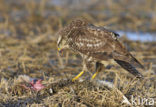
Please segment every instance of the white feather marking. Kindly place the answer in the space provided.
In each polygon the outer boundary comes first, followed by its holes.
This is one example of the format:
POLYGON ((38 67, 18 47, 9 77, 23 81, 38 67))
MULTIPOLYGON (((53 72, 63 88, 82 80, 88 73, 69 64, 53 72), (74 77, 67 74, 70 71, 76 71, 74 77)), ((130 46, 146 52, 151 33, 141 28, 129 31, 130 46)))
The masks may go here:
POLYGON ((57 39, 57 44, 59 44, 62 38, 62 36, 59 36, 58 41, 57 39))
POLYGON ((85 44, 81 42, 80 41, 80 46, 83 46, 85 44))
POLYGON ((98 31, 102 30, 98 28, 97 31, 98 31))
POLYGON ((90 44, 87 44, 87 47, 92 47, 94 45, 90 44))
POLYGON ((82 41, 82 39, 80 38, 77 40, 82 41))
POLYGON ((79 47, 85 46, 83 45, 85 44, 81 42, 77 43, 78 42, 74 43, 79 47))
POLYGON ((117 39, 114 33, 112 31, 111 34, 113 39, 117 39))
POLYGON ((93 58, 91 57, 89 57, 88 61, 92 61, 93 58))
POLYGON ((98 47, 104 43, 100 42, 95 44, 94 43, 94 47, 98 47))

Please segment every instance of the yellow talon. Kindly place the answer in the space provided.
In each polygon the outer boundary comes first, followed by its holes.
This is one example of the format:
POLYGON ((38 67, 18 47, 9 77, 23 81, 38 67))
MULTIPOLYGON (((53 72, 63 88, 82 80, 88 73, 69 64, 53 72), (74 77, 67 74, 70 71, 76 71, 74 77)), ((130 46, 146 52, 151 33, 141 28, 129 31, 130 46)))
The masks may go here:
POLYGON ((77 76, 72 79, 72 83, 73 82, 81 76, 84 72, 85 71, 81 71, 77 76))
POLYGON ((94 79, 99 72, 98 71, 94 73, 91 79, 92 81, 94 79))

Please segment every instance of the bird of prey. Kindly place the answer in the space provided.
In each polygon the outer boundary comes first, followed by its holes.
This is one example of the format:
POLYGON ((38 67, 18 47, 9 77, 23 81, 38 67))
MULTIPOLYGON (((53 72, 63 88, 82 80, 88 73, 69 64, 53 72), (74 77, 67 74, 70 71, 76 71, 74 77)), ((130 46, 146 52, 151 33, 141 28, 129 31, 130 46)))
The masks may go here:
POLYGON ((118 41, 119 34, 116 33, 103 27, 98 27, 94 25, 89 23, 86 19, 81 19, 83 18, 79 19, 76 19, 72 21, 66 26, 60 30, 57 34, 57 36, 59 36, 57 41, 58 51, 60 52, 65 49, 70 49, 78 53, 82 56, 83 62, 83 66, 82 70, 76 77, 72 79, 73 81, 79 78, 84 72, 89 70, 90 67, 89 67, 91 63, 95 63, 95 70, 96 70, 91 79, 94 79, 97 74, 101 71, 104 65, 103 66, 102 61, 106 61, 110 59, 114 59, 114 61, 120 65, 123 68, 135 76, 140 78, 143 77, 141 73, 134 67, 137 67, 144 68, 142 64, 134 57, 133 57, 131 53, 129 53, 125 47, 118 41))

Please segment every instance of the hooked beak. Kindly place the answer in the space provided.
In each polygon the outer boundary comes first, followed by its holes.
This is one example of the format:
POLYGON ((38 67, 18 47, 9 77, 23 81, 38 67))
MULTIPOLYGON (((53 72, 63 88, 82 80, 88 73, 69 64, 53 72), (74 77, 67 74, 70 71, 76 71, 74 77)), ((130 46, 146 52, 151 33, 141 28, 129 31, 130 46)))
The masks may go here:
POLYGON ((58 48, 57 49, 58 51, 61 56, 63 56, 62 49, 58 48))

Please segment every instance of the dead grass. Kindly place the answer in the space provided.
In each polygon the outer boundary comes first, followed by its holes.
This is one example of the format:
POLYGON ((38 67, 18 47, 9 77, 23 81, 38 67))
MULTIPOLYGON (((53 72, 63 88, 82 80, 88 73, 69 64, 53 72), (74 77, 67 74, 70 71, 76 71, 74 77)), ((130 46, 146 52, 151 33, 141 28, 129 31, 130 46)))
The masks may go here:
MULTIPOLYGON (((89 80, 91 73, 87 73, 79 80, 81 81, 71 82, 71 78, 78 74, 81 69, 81 59, 79 55, 76 55, 71 52, 68 53, 70 57, 67 55, 60 57, 57 55, 56 44, 57 35, 55 35, 56 31, 61 27, 67 23, 71 18, 67 10, 62 8, 53 6, 51 7, 45 7, 45 2, 41 2, 37 5, 34 1, 26 2, 22 1, 14 4, 0 0, 0 14, 1 12, 0 21, 0 106, 5 107, 31 106, 32 107, 40 106, 51 107, 58 107, 62 106, 67 107, 100 107, 98 106, 112 107, 129 106, 122 103, 123 97, 122 99, 121 93, 123 94, 131 101, 131 95, 135 96, 139 96, 145 98, 152 98, 156 99, 156 77, 155 73, 156 69, 156 42, 150 43, 133 42, 122 38, 122 42, 126 42, 133 54, 143 63, 147 70, 142 72, 145 76, 145 80, 140 81, 135 79, 135 81, 133 76, 128 73, 113 62, 112 64, 115 65, 112 69, 101 72, 94 82, 89 80), (18 79, 20 75, 25 75, 29 76, 33 78, 43 78, 43 84, 47 87, 39 92, 27 90, 20 86, 22 83, 22 81, 18 79), (117 89, 118 89, 122 92, 117 91, 116 89, 111 89, 100 83, 99 80, 104 81, 102 80, 112 81, 117 89), (63 15, 61 16, 45 14, 46 9, 53 10, 62 11, 63 15)), ((94 22, 95 22, 94 16, 87 14, 82 14, 86 17, 94 22)), ((103 25, 103 23, 102 18, 106 16, 99 17, 97 20, 101 20, 102 22, 98 22, 98 24, 103 25)), ((112 17, 107 24, 112 23, 113 20, 118 21, 112 17)), ((129 28, 133 28, 133 26, 128 24, 129 28)), ((137 21, 134 17, 127 16, 137 21)), ((122 28, 122 24, 120 27, 122 28)))

